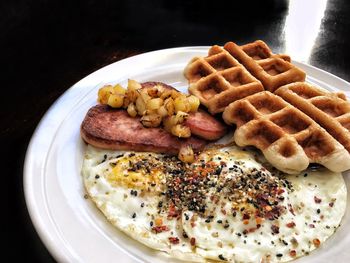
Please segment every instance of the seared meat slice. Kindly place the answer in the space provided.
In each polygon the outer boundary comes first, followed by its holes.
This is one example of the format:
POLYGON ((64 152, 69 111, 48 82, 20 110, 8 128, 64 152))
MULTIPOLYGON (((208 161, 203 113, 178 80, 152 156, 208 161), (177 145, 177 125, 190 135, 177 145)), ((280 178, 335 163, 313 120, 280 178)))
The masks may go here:
POLYGON ((177 154, 181 146, 186 145, 191 145, 194 151, 199 151, 205 146, 206 141, 193 136, 187 139, 181 139, 172 135, 161 128, 147 128, 142 125, 139 118, 130 117, 126 111, 122 109, 114 109, 106 105, 96 105, 89 110, 81 126, 81 135, 84 141, 99 148, 115 150, 123 150, 144 151, 159 152, 164 153, 177 154))

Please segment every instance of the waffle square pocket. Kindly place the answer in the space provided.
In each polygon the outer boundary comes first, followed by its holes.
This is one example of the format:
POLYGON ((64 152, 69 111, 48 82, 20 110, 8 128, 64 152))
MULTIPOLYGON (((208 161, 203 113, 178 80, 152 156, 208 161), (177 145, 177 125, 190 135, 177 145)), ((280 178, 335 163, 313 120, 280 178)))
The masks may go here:
POLYGON ((267 90, 273 92, 279 87, 287 84, 299 81, 304 81, 306 75, 304 71, 298 68, 290 62, 290 58, 288 55, 280 54, 273 54, 268 46, 261 40, 254 41, 255 42, 240 46, 232 42, 225 43, 224 49, 226 50, 238 61, 254 76, 261 81, 266 91, 267 90))

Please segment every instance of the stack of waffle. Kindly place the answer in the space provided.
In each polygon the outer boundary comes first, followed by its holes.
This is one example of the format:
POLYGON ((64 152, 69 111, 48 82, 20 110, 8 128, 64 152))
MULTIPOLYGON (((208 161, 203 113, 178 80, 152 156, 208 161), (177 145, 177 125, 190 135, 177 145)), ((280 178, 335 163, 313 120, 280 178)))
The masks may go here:
POLYGON ((290 63, 290 56, 273 53, 263 41, 257 41, 245 45, 239 46, 232 42, 226 43, 223 48, 214 45, 210 50, 207 57, 202 58, 196 57, 192 59, 185 69, 184 73, 190 84, 189 89, 190 93, 196 95, 212 114, 223 113, 223 118, 226 123, 235 125, 234 141, 240 146, 252 145, 261 150, 269 162, 278 169, 287 173, 297 173, 307 168, 310 163, 318 163, 335 172, 340 172, 350 169, 350 105, 343 94, 335 94, 328 92, 304 82, 305 74, 302 70, 290 63))

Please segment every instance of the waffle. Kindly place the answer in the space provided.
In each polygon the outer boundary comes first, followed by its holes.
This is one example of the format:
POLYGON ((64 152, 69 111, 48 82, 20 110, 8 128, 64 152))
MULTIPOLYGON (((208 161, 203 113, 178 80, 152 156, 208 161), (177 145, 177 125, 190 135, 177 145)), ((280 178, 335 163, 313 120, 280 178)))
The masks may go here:
POLYGON ((214 114, 223 112, 226 106, 232 102, 263 90, 263 87, 260 81, 255 78, 234 58, 225 50, 216 45, 209 49, 208 56, 206 57, 196 57, 191 60, 184 71, 184 75, 188 79, 190 84, 189 88, 189 92, 199 98, 200 102, 207 107, 210 113, 214 114))
POLYGON ((305 113, 313 119, 325 129, 339 142, 350 152, 350 103, 346 99, 345 95, 341 93, 340 94, 332 93, 323 90, 310 84, 303 82, 298 82, 280 87, 275 93, 305 113))
POLYGON ((242 46, 239 46, 232 42, 229 42, 225 44, 224 48, 243 65, 244 65, 251 74, 261 81, 265 89, 272 92, 281 86, 287 84, 298 81, 304 81, 306 76, 305 72, 290 63, 290 57, 286 55, 273 54, 267 45, 263 41, 259 40, 242 46))
POLYGON ((233 137, 237 145, 242 146, 252 145, 261 150, 268 161, 278 169, 287 173, 297 173, 307 168, 310 163, 319 163, 326 167, 332 171, 339 172, 350 169, 350 155, 342 145, 338 142, 327 132, 308 116, 278 96, 268 91, 263 91, 234 102, 229 105, 224 111, 223 116, 226 123, 233 124, 237 126, 233 137))

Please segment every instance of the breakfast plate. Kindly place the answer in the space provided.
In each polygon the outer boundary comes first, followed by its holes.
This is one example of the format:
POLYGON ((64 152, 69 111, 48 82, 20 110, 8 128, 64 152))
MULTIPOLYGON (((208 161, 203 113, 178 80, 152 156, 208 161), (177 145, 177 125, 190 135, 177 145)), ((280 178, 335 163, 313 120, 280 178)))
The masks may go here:
MULTIPOLYGON (((33 135, 27 151, 24 169, 24 184, 25 196, 30 215, 36 229, 47 248, 58 262, 105 262, 117 259, 121 262, 162 262, 175 260, 168 258, 165 254, 149 249, 130 238, 112 226, 90 200, 86 196, 81 174, 83 157, 86 146, 80 137, 80 124, 89 108, 96 104, 96 96, 98 88, 107 83, 119 83, 126 87, 127 79, 135 79, 141 82, 153 80, 164 82, 173 86, 181 91, 185 92, 188 85, 183 73, 184 67, 192 57, 205 55, 209 47, 182 47, 151 52, 128 58, 105 67, 84 78, 69 89, 54 103, 44 116, 33 135)), ((348 194, 348 207, 341 226, 333 236, 317 250, 306 257, 296 260, 296 262, 328 262, 333 259, 343 262, 350 258, 350 252, 347 248, 350 244, 350 235, 346 234, 350 231, 350 198, 348 194)), ((307 73, 307 81, 331 91, 344 91, 349 98, 350 90, 350 83, 324 71, 303 63, 293 62, 307 73)), ((350 170, 343 174, 348 189, 350 189, 350 170)))

